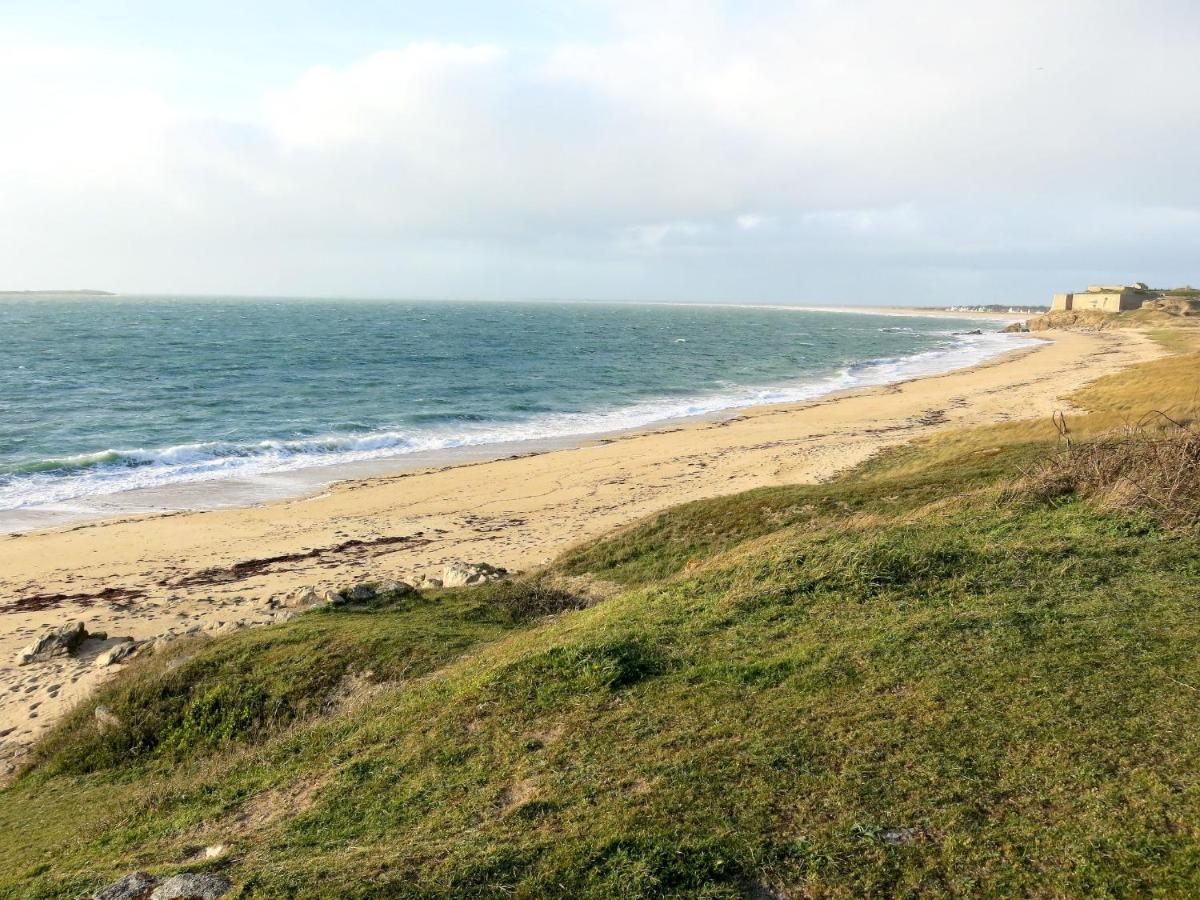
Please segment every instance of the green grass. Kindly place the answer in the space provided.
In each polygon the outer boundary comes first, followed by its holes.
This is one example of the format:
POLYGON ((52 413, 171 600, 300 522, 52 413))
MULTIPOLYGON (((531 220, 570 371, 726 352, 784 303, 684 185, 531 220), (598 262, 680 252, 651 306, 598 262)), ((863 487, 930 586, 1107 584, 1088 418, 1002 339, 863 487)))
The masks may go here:
MULTIPOLYGON (((1200 887, 1200 568, 1194 531, 1167 529, 1141 510, 1104 511, 1077 497, 1013 499, 1004 489, 1054 441, 1039 424, 957 432, 889 453, 832 484, 768 489, 686 505, 562 556, 543 581, 434 593, 365 610, 310 613, 288 623, 190 646, 139 664, 50 736, 34 766, 0 796, 0 895, 72 897, 129 871, 224 870, 245 896, 578 897, 646 896, 1191 895, 1200 887), (622 592, 585 610, 549 586, 557 573, 619 582, 622 592), (94 722, 94 702, 104 702, 123 722, 107 731, 94 722), (219 842, 233 849, 219 860, 195 861, 195 848, 219 842)), ((1196 357, 1177 356, 1090 390, 1091 429, 1137 408, 1136 390, 1186 371, 1194 384, 1196 357)), ((1153 399, 1188 406, 1187 387, 1164 387, 1153 399)))

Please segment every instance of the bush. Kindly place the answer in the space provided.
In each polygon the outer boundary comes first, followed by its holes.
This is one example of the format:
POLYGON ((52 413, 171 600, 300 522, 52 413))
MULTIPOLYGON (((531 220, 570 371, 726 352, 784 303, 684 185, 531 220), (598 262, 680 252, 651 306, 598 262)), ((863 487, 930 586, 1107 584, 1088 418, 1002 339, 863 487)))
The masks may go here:
POLYGON ((1200 433, 1195 428, 1175 422, 1159 414, 1156 418, 1091 441, 1077 443, 1071 440, 1065 424, 1059 424, 1064 440, 1061 449, 1037 463, 1008 494, 1009 499, 1035 499, 1046 503, 1069 494, 1095 499, 1111 510, 1149 513, 1165 525, 1178 526, 1200 523, 1200 433))
POLYGON ((585 608, 588 604, 587 599, 547 584, 542 578, 524 581, 504 581, 496 584, 488 599, 505 611, 514 622, 522 622, 565 611, 585 608))

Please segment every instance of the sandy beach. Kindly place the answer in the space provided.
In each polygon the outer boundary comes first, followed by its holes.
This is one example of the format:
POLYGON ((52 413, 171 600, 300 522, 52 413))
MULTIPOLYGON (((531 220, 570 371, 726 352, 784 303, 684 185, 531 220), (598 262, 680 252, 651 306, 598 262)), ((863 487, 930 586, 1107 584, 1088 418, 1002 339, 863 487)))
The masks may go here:
POLYGON ((970 369, 783 407, 757 407, 724 421, 689 423, 595 441, 579 447, 446 468, 342 482, 318 494, 253 507, 111 519, 0 538, 0 769, 11 766, 39 735, 119 666, 100 668, 93 661, 117 636, 147 638, 191 629, 221 631, 273 621, 268 599, 310 584, 319 590, 359 581, 437 576, 446 562, 457 559, 527 570, 547 562, 563 549, 684 501, 765 486, 824 480, 891 446, 944 428, 1047 416, 1064 406, 1063 397, 1094 378, 1158 355, 1158 347, 1135 330, 1098 333, 1068 333, 970 369), (108 642, 89 642, 78 657, 18 667, 17 653, 45 629, 73 621, 109 635, 108 642))

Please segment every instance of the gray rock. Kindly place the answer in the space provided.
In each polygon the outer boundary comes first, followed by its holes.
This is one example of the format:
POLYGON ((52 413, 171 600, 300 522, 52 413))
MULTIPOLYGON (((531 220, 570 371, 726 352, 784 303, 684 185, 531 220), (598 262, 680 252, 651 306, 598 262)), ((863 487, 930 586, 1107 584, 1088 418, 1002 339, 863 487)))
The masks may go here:
POLYGON ((442 582, 445 587, 455 587, 486 583, 502 579, 507 576, 507 570, 484 563, 475 564, 455 561, 446 565, 443 571, 442 582))
POLYGON ((81 621, 46 632, 36 641, 19 653, 18 664, 23 665, 72 655, 79 646, 90 637, 104 639, 104 634, 90 635, 81 621))
POLYGON ((918 829, 910 827, 885 829, 880 836, 883 843, 894 846, 911 844, 917 841, 920 835, 918 829))
POLYGON ((375 598, 377 594, 376 588, 370 584, 363 583, 353 586, 343 591, 343 595, 351 602, 364 602, 369 601, 375 598))
POLYGON ((143 642, 139 642, 132 639, 125 639, 120 643, 110 648, 98 656, 95 661, 96 666, 106 667, 123 661, 137 653, 143 647, 143 642))
POLYGON ((404 596, 415 592, 413 586, 404 582, 393 580, 381 582, 378 588, 379 595, 404 596))
POLYGON ((150 896, 150 900, 215 900, 229 891, 232 883, 225 877, 217 875, 189 873, 173 876, 157 887, 150 896))
POLYGON ((149 897, 157 882, 155 878, 144 872, 134 872, 92 894, 93 900, 144 900, 149 897))
POLYGON ((300 588, 288 595, 285 602, 287 606, 298 608, 302 608, 319 604, 322 599, 320 595, 312 586, 306 586, 300 588))
POLYGON ((326 590, 322 596, 323 602, 329 606, 340 606, 346 604, 346 599, 341 592, 330 590, 326 590))
POLYGON ((443 587, 443 581, 438 578, 434 578, 423 576, 421 580, 418 582, 417 587, 423 589, 438 589, 443 587))

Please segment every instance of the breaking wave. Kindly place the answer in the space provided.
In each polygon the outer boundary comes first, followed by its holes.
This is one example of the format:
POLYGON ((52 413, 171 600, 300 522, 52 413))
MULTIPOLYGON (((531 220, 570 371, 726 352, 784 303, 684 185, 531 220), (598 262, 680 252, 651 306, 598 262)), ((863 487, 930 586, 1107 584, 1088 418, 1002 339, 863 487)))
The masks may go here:
POLYGON ((227 479, 247 479, 305 468, 401 457, 411 454, 525 441, 564 439, 639 428, 674 419, 710 415, 742 407, 804 401, 842 390, 886 384, 969 366, 1031 343, 1030 339, 1016 334, 953 335, 953 346, 909 355, 848 362, 828 377, 764 386, 727 386, 719 392, 688 398, 663 398, 610 409, 534 414, 520 421, 499 421, 477 416, 419 422, 392 429, 363 433, 339 433, 288 440, 248 442, 212 441, 157 448, 108 449, 88 454, 36 460, 0 469, 0 510, 84 504, 89 499, 139 489, 227 479))

